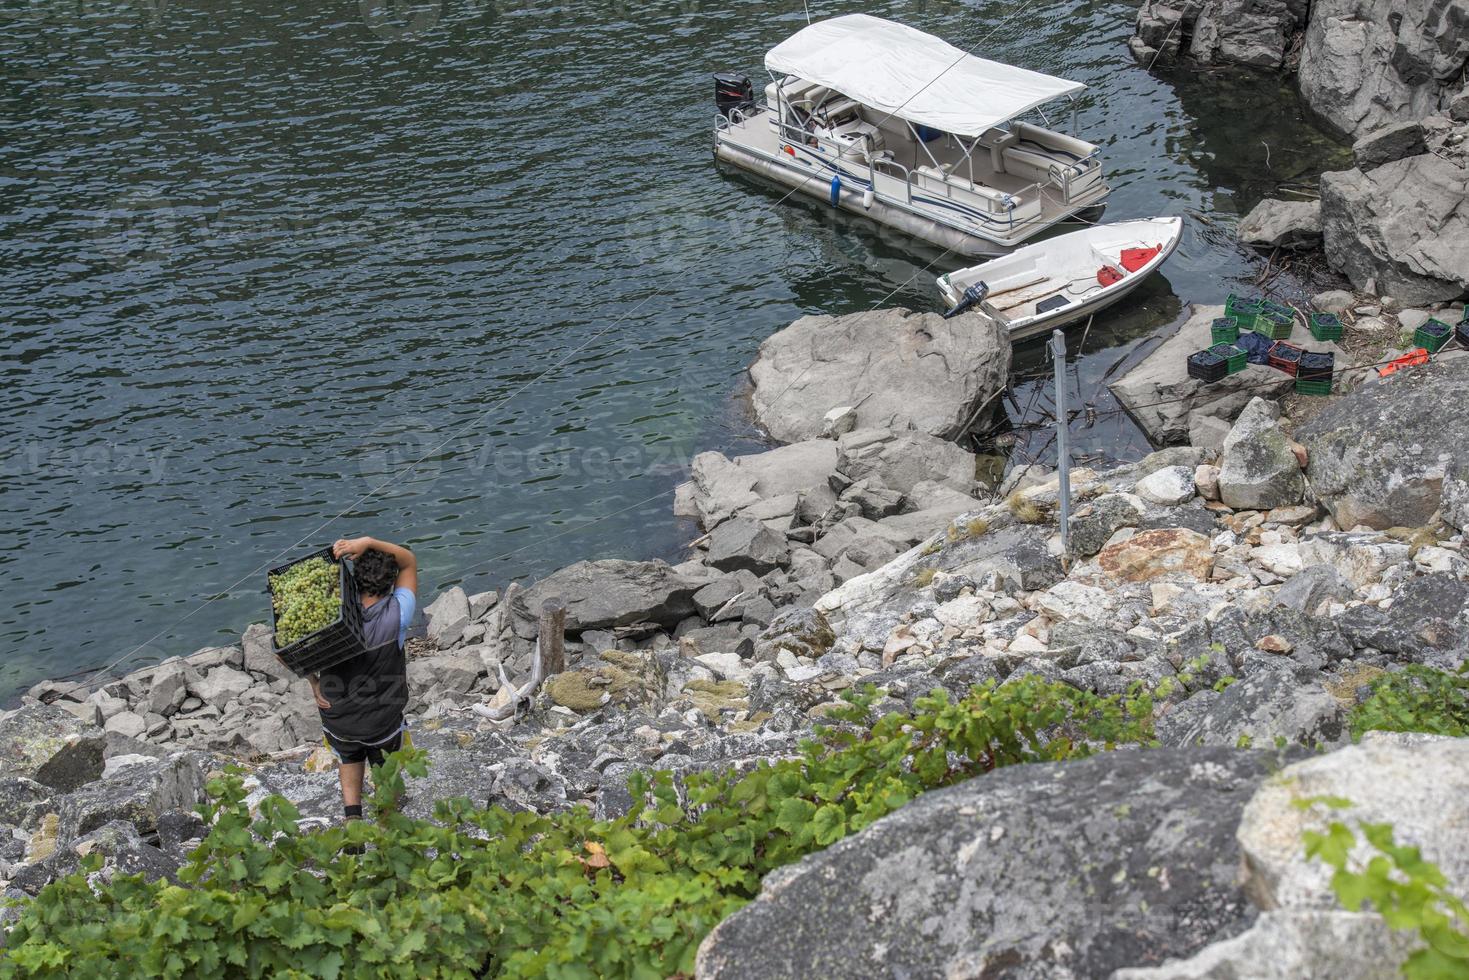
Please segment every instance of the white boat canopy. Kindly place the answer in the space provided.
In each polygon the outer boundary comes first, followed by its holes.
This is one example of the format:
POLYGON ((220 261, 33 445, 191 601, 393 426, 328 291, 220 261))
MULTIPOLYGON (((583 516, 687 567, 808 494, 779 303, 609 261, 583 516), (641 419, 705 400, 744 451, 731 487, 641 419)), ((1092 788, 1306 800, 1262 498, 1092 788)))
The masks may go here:
POLYGON ((975 57, 934 36, 894 22, 864 14, 849 14, 811 24, 770 50, 764 60, 768 70, 823 85, 861 103, 914 123, 965 137, 974 137, 1043 103, 1084 91, 1084 84, 975 57))

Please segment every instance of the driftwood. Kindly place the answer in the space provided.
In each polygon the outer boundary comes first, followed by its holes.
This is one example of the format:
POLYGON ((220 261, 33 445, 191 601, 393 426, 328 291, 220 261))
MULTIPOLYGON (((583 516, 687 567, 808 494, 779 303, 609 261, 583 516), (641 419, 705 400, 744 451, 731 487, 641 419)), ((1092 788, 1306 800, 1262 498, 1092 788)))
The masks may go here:
MULTIPOLYGON (((509 700, 495 707, 477 704, 469 708, 477 715, 492 721, 502 721, 514 718, 522 701, 531 697, 547 676, 565 670, 564 634, 565 608, 558 600, 547 600, 542 606, 539 634, 536 641, 529 678, 518 688, 509 678, 502 661, 498 667, 502 691, 510 691, 509 700)), ((504 631, 518 584, 511 583, 499 606, 493 628, 493 635, 497 637, 504 631)))

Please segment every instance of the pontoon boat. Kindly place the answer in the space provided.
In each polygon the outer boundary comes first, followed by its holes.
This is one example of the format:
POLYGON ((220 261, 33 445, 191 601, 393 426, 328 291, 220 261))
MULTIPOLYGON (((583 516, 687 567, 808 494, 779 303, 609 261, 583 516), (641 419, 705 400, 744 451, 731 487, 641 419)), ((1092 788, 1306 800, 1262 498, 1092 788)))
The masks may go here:
POLYGON ((716 75, 715 157, 851 211, 967 256, 1001 254, 1080 211, 1097 214, 1108 193, 1096 145, 1017 118, 1048 103, 1077 95, 1085 85, 975 57, 919 30, 869 15, 854 13, 811 24, 769 51, 764 62, 772 77, 758 105, 749 78, 727 73, 716 75))

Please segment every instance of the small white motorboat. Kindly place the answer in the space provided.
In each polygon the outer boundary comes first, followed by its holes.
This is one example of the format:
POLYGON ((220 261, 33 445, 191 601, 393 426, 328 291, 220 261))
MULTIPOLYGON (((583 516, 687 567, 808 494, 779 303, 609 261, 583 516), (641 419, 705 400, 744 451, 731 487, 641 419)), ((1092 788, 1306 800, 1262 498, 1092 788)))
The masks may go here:
POLYGON ((1176 217, 1157 217, 1098 225, 1024 247, 1008 255, 938 277, 936 284, 950 308, 948 317, 976 307, 1007 324, 1012 342, 1081 320, 1123 298, 1163 264, 1179 244, 1183 221, 1176 217))
POLYGON ((721 160, 968 257, 1002 254, 1077 212, 1098 213, 1108 194, 1097 145, 1053 130, 1043 107, 1060 99, 1074 99, 1084 84, 976 57, 917 29, 862 13, 812 23, 767 52, 764 63, 772 76, 760 103, 749 77, 732 72, 715 75, 715 156, 721 160), (1040 124, 1020 118, 1034 115, 1040 124))

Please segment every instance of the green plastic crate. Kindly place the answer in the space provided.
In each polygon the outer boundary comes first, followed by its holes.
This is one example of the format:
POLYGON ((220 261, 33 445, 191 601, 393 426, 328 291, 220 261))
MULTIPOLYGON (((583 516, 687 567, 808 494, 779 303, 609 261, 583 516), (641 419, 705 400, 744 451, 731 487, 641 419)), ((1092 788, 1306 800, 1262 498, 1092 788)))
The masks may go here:
POLYGON ((1232 344, 1239 338, 1240 328, 1237 319, 1231 315, 1213 319, 1211 326, 1211 344, 1232 344))
POLYGON ((1453 329, 1447 324, 1436 319, 1430 319, 1414 332, 1414 343, 1426 349, 1431 353, 1437 353, 1453 336, 1453 329))
POLYGON ((1301 394, 1308 395, 1322 396, 1332 394, 1332 380, 1328 379, 1322 380, 1304 380, 1296 379, 1295 384, 1295 391, 1301 394))
POLYGON ((1228 373, 1233 374, 1244 370, 1247 365, 1247 351, 1228 343, 1218 343, 1208 349, 1214 354, 1225 359, 1228 366, 1228 373))
POLYGON ((1256 318, 1261 314, 1264 305, 1260 299, 1240 296, 1229 294, 1226 299, 1225 308, 1225 316, 1234 318, 1239 330, 1254 330, 1256 318))
POLYGON ((1292 333, 1295 321, 1293 316, 1276 310, 1269 310, 1261 313, 1256 319, 1254 330, 1274 340, 1288 340, 1292 333))
POLYGON ((1308 327, 1311 334, 1317 341, 1336 341, 1342 337, 1343 328, 1339 318, 1335 314, 1327 313, 1312 313, 1310 317, 1308 327))

